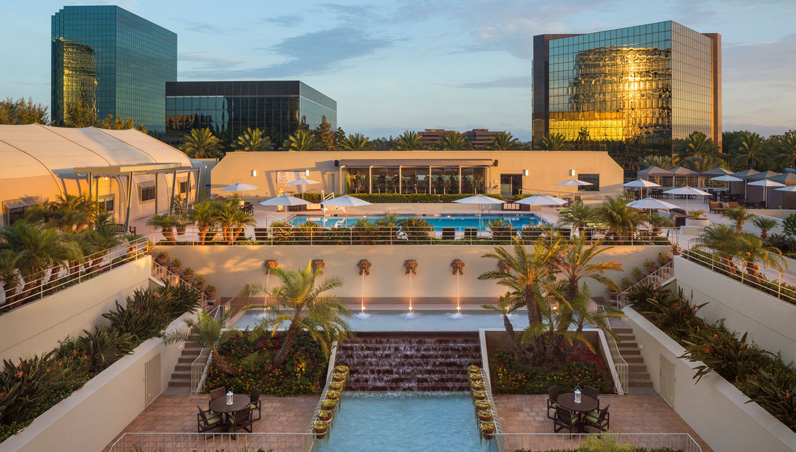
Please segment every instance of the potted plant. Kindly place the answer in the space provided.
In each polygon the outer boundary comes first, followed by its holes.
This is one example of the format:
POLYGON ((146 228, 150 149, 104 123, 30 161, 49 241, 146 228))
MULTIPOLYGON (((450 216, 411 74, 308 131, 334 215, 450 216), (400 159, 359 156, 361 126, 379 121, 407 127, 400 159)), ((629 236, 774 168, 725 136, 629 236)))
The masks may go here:
POLYGON ((314 423, 313 428, 315 435, 317 439, 324 439, 328 435, 329 429, 329 423, 319 421, 314 423))
POLYGON ((180 277, 184 282, 189 283, 190 283, 193 278, 194 273, 192 269, 193 268, 187 267, 183 272, 180 277))
POLYGON ((485 390, 485 387, 482 381, 471 381, 470 384, 472 390, 475 391, 481 391, 485 390))
POLYGON ((216 290, 215 286, 211 285, 208 285, 205 289, 204 293, 207 298, 211 299, 215 298, 216 294, 216 290))
POLYGON ((479 373, 470 373, 469 376, 470 381, 482 381, 483 376, 479 373))
POLYGON ((200 291, 203 289, 206 283, 205 279, 201 276, 199 276, 194 280, 193 284, 196 289, 200 291))
POLYGON ((175 218, 175 224, 176 232, 178 236, 182 236, 185 234, 186 230, 187 222, 185 219, 181 218, 177 217, 179 218, 175 218))
POLYGON ((704 216, 705 212, 702 210, 692 210, 689 215, 686 219, 686 226, 707 227, 710 223, 708 219, 704 216))
POLYGON ((487 397, 487 395, 485 391, 473 391, 473 393, 472 395, 474 399, 479 400, 485 400, 487 397))
POLYGON ((318 413, 318 418, 320 421, 328 423, 332 419, 333 415, 333 411, 327 410, 320 410, 318 413))
POLYGON ((174 273, 178 273, 181 267, 181 263, 180 260, 175 258, 171 262, 168 268, 170 272, 174 273))
POLYGON ((475 373, 480 372, 481 368, 475 365, 469 365, 467 369, 468 373, 475 373))
POLYGON ((643 264, 646 270, 650 273, 654 272, 657 268, 657 266, 653 260, 651 259, 646 259, 643 264))
POLYGON ((158 253, 155 258, 155 262, 159 265, 164 266, 166 266, 168 262, 168 254, 163 251, 158 252, 158 253))
POLYGON ((605 290, 605 298, 609 300, 612 300, 616 298, 618 294, 618 292, 616 290, 609 288, 605 290))
POLYGON ((672 243, 671 246, 673 256, 681 255, 681 250, 678 243, 672 243))
POLYGON ((332 376, 333 381, 340 382, 345 382, 347 378, 347 375, 336 372, 334 372, 332 376))
POLYGON ((338 400, 340 397, 340 392, 338 391, 332 390, 328 390, 326 395, 327 399, 332 400, 338 400))
POLYGON ((646 276, 642 271, 642 270, 637 267, 633 267, 632 273, 636 281, 640 281, 642 279, 646 276))
POLYGON ((621 281, 621 284, 622 290, 626 290, 630 288, 633 284, 632 280, 628 277, 624 277, 621 281))
POLYGON ((325 410, 333 411, 335 410, 337 406, 338 400, 328 399, 324 399, 322 402, 322 409, 325 410))
POLYGON ((487 411, 491 410, 491 406, 489 402, 485 401, 476 401, 474 404, 477 410, 480 411, 487 411))
POLYGON ((493 415, 491 411, 478 411, 477 414, 477 418, 482 422, 489 422, 493 420, 493 415))
POLYGON ((661 251, 658 255, 658 260, 661 265, 665 265, 669 263, 672 259, 672 257, 665 251, 661 251))
POLYGON ((347 378, 349 373, 349 369, 348 366, 343 365, 339 365, 335 367, 335 373, 341 374, 345 376, 347 380, 347 378))
POLYGON ((334 382, 334 381, 329 384, 331 390, 340 391, 342 391, 344 386, 342 382, 334 382))
POLYGON ((480 422, 480 432, 484 439, 492 439, 494 436, 496 428, 494 422, 480 422))

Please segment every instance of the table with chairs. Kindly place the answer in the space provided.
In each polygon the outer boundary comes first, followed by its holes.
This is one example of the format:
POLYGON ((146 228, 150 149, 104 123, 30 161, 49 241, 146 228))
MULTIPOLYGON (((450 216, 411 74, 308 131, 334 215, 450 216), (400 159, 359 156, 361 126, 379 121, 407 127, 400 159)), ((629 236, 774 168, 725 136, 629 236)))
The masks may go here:
POLYGON ((587 427, 591 427, 601 431, 608 431, 610 424, 609 412, 610 404, 600 409, 599 391, 595 388, 586 385, 581 392, 579 402, 575 393, 559 394, 557 387, 554 386, 548 389, 547 411, 547 417, 553 421, 555 433, 565 429, 571 434, 585 432, 587 427))
POLYGON ((253 422, 262 418, 260 397, 261 393, 258 388, 254 387, 250 394, 228 394, 225 387, 219 387, 210 391, 210 399, 207 411, 197 405, 197 430, 201 433, 220 428, 222 433, 235 433, 239 428, 251 433, 253 422))

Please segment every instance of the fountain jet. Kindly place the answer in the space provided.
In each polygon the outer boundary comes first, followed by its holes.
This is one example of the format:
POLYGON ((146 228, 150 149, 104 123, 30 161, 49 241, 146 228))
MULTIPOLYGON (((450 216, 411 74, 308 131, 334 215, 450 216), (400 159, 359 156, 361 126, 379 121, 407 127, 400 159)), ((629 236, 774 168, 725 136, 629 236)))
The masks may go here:
POLYGON ((417 274, 416 272, 418 265, 417 261, 413 259, 407 259, 404 263, 405 274, 409 276, 409 310, 411 311, 413 310, 412 291, 412 276, 417 274))

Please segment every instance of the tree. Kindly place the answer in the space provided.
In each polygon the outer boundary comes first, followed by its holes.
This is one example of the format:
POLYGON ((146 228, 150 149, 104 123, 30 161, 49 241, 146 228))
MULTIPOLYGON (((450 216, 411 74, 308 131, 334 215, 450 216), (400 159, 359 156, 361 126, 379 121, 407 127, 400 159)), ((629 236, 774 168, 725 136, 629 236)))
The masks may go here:
POLYGON ((716 147, 712 140, 703 133, 701 132, 692 132, 683 142, 680 147, 681 153, 688 156, 712 154, 716 152, 716 147))
POLYGON ((343 139, 340 143, 340 147, 344 150, 351 151, 361 151, 368 150, 370 146, 369 143, 369 138, 359 133, 349 135, 343 139))
POLYGON ((581 279, 590 278, 601 283, 610 289, 619 292, 615 282, 603 274, 609 271, 622 271, 622 265, 614 261, 600 262, 602 263, 592 262, 598 255, 614 247, 603 247, 601 239, 587 246, 585 236, 574 239, 566 250, 556 262, 557 269, 563 276, 567 284, 565 291, 566 299, 571 300, 577 296, 581 279))
POLYGON ((190 215, 191 219, 195 221, 199 231, 200 244, 204 246, 206 239, 208 230, 218 222, 218 204, 213 200, 205 199, 193 205, 190 215))
POLYGON ((219 151, 220 147, 219 139, 213 135, 209 128, 204 128, 200 129, 192 129, 184 142, 179 149, 186 153, 189 157, 198 159, 205 158, 213 158, 220 155, 219 151))
POLYGON ((699 154, 695 155, 692 155, 686 158, 682 161, 682 165, 699 173, 703 173, 710 170, 721 167, 724 163, 718 155, 710 154, 699 154))
POLYGON ((80 128, 94 126, 98 124, 97 114, 94 106, 91 106, 81 100, 72 103, 67 106, 64 124, 67 127, 80 128))
POLYGON ((774 228, 778 225, 778 221, 772 218, 757 216, 751 221, 760 231, 760 237, 762 240, 766 240, 768 236, 769 231, 774 228))
POLYGON ((472 149, 472 143, 468 140, 461 134, 455 131, 451 131, 446 133, 440 137, 439 141, 439 145, 441 149, 446 150, 461 150, 472 149))
POLYGON ((287 138, 283 144, 283 150, 288 151, 316 151, 322 149, 322 145, 317 140, 314 134, 304 130, 299 129, 287 138))
POLYGON ((559 133, 552 134, 548 134, 541 139, 540 144, 540 149, 545 150, 565 150, 567 147, 566 143, 566 139, 564 135, 559 133))
POLYGON ((230 366, 225 357, 219 352, 219 348, 231 339, 240 336, 241 332, 235 329, 225 329, 224 325, 235 312, 231 310, 216 321, 212 314, 202 311, 198 313, 196 319, 190 318, 183 321, 190 331, 176 330, 166 333, 163 340, 166 345, 179 342, 194 342, 200 346, 210 348, 212 361, 217 368, 227 375, 239 376, 241 372, 237 368, 230 366))
POLYGON ((617 239, 620 239, 632 236, 643 219, 638 210, 627 206, 628 201, 619 197, 613 198, 609 196, 601 206, 597 209, 596 214, 597 219, 608 225, 610 234, 617 239))
POLYGON ((665 156, 652 155, 648 156, 644 156, 639 163, 641 167, 648 168, 655 166, 659 167, 663 169, 671 169, 675 167, 677 163, 677 159, 670 156, 665 156))
POLYGON ((735 250, 735 244, 738 234, 733 228, 725 224, 713 224, 701 230, 695 242, 697 249, 714 251, 728 258, 734 254, 735 250))
POLYGON ((508 335, 514 350, 521 356, 531 362, 532 358, 527 349, 522 346, 510 320, 509 315, 524 305, 522 297, 517 297, 515 293, 510 291, 505 294, 500 296, 496 305, 482 305, 482 308, 500 313, 503 319, 504 327, 508 335))
POLYGON ((327 121, 326 116, 322 116, 322 122, 315 131, 316 139, 321 145, 324 151, 335 151, 335 132, 331 128, 331 124, 327 121))
POLYGON ((784 167, 796 167, 796 131, 791 130, 777 138, 777 145, 779 152, 778 159, 784 167))
POLYGON ((32 98, 25 99, 21 98, 15 101, 8 97, 6 100, 0 101, 0 124, 20 125, 37 123, 44 124, 48 124, 48 118, 47 107, 41 104, 37 104, 33 103, 32 98))
POLYGON ((13 301, 16 290, 21 280, 19 269, 20 263, 20 256, 15 251, 8 249, 0 251, 0 283, 2 283, 5 297, 4 303, 7 305, 13 301))
POLYGON ((269 151, 272 150, 272 143, 268 136, 265 136, 263 132, 259 129, 254 129, 248 128, 244 133, 237 138, 237 142, 234 147, 236 151, 255 152, 269 151))
POLYGON ((114 130, 123 130, 135 128, 133 119, 129 118, 128 119, 124 119, 118 115, 114 117, 111 113, 106 118, 101 121, 98 126, 100 128, 114 130))
POLYGON ((764 143, 762 138, 758 133, 745 132, 741 132, 739 136, 740 140, 737 157, 741 161, 745 161, 748 169, 753 169, 756 162, 760 155, 764 150, 764 143))
POLYGON ((758 276, 759 268, 758 262, 765 266, 775 268, 781 272, 784 260, 779 249, 772 247, 766 246, 761 239, 752 234, 745 233, 740 235, 735 242, 735 257, 742 265, 745 271, 755 283, 759 283, 759 278, 758 276))
POLYGON ((569 225, 574 230, 581 230, 594 220, 596 213, 594 209, 590 206, 585 204, 581 201, 575 201, 571 206, 561 209, 559 213, 559 219, 558 224, 561 226, 569 225))
POLYGON ((513 150, 519 148, 520 144, 518 139, 513 137, 511 133, 507 132, 497 132, 493 137, 488 147, 489 149, 496 150, 513 150))
POLYGON ((163 236, 169 244, 176 244, 174 232, 174 228, 180 224, 175 217, 170 214, 156 214, 147 221, 147 225, 160 229, 163 236))
POLYGON ((735 229, 738 234, 743 233, 743 226, 748 220, 752 220, 756 216, 750 212, 743 206, 738 206, 740 207, 731 208, 724 211, 722 215, 735 223, 735 229))
POLYGON ((395 141, 396 145, 396 149, 401 150, 417 150, 421 149, 426 146, 426 144, 422 137, 417 132, 411 131, 406 131, 397 137, 395 141))
POLYGON ((335 147, 336 149, 341 147, 342 142, 346 139, 346 134, 344 130, 340 127, 338 127, 334 133, 335 147))
POLYGON ((342 286, 343 282, 340 278, 334 277, 317 282, 322 273, 320 269, 313 269, 310 262, 304 269, 290 271, 277 267, 269 270, 279 279, 281 284, 269 291, 257 284, 248 284, 242 293, 245 296, 254 296, 266 292, 275 303, 270 310, 266 311, 267 317, 261 320, 255 329, 261 331, 270 331, 274 337, 282 323, 290 323, 273 361, 274 368, 279 369, 289 355, 296 338, 302 330, 307 331, 315 341, 319 343, 324 353, 328 356, 331 345, 334 340, 341 342, 350 335, 350 329, 345 319, 351 315, 343 303, 336 297, 325 293, 342 286))
POLYGON ((33 206, 26 211, 26 219, 32 223, 36 223, 47 224, 61 231, 74 230, 81 230, 87 227, 96 220, 102 208, 98 203, 91 200, 86 196, 78 196, 67 194, 61 194, 53 201, 49 201, 33 206))

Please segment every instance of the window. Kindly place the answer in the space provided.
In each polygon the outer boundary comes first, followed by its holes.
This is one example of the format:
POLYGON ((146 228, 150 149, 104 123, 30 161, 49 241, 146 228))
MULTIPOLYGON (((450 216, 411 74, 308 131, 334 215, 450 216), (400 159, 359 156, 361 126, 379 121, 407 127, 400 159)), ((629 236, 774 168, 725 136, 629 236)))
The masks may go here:
POLYGON ((114 198, 113 196, 110 196, 106 197, 101 197, 99 201, 101 206, 103 207, 106 212, 110 213, 114 211, 115 201, 114 203, 114 198))
POLYGON ((140 202, 144 202, 154 200, 156 197, 155 185, 150 185, 148 186, 139 186, 140 192, 140 202))
POLYGON ((179 192, 180 194, 184 194, 187 193, 188 189, 188 185, 187 181, 180 181, 179 184, 179 192))
POLYGON ((578 179, 582 181, 590 183, 594 185, 582 186, 578 186, 578 191, 599 191, 600 187, 600 174, 578 174, 578 179))

